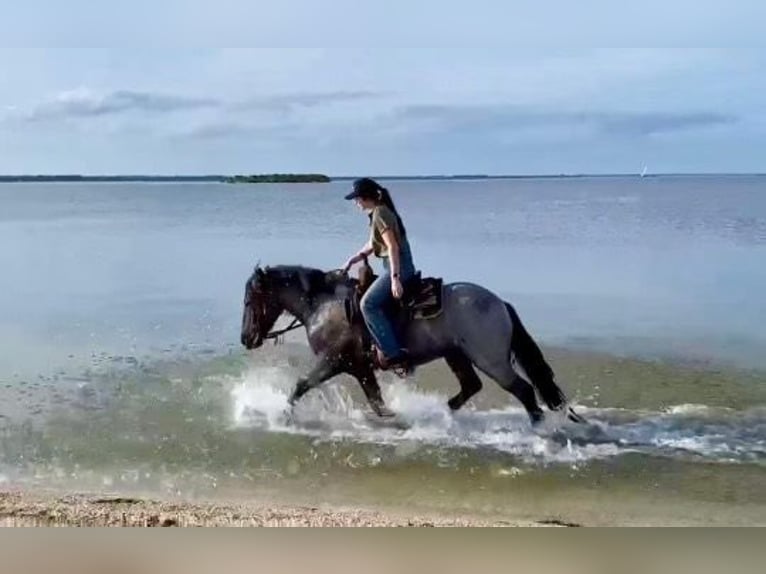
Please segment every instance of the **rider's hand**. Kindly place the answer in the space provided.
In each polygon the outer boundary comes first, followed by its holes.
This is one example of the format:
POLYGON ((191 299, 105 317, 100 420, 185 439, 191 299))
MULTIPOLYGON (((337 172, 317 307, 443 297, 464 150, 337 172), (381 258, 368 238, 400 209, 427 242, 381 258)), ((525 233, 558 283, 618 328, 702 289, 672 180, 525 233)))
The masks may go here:
POLYGON ((393 297, 397 299, 401 298, 403 294, 403 287, 400 279, 393 276, 391 283, 391 289, 393 297))
POLYGON ((348 273, 350 269, 355 263, 355 261, 353 257, 348 260, 347 261, 342 268, 342 270, 344 274, 348 274, 348 273))

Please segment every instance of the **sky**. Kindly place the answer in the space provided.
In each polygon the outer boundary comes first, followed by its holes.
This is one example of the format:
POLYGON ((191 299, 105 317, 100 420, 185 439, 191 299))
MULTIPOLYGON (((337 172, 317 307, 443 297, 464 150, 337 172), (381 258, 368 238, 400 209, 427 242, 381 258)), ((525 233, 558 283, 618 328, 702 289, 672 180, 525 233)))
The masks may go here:
POLYGON ((341 175, 629 173, 648 172, 766 172, 766 4, 760 0, 717 2, 702 0, 584 1, 417 1, 283 0, 279 2, 168 0, 94 3, 90 0, 28 0, 3 6, 4 32, 0 49, 0 174, 45 173, 120 174, 204 174, 312 172, 341 175))

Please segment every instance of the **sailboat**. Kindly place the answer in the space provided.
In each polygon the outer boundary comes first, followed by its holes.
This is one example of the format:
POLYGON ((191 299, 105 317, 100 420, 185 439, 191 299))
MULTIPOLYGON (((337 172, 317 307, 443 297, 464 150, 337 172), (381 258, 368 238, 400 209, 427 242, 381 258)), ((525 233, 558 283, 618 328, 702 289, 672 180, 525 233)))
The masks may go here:
POLYGON ((647 172, 648 169, 646 165, 644 164, 642 171, 640 175, 641 178, 643 178, 646 176, 647 172))

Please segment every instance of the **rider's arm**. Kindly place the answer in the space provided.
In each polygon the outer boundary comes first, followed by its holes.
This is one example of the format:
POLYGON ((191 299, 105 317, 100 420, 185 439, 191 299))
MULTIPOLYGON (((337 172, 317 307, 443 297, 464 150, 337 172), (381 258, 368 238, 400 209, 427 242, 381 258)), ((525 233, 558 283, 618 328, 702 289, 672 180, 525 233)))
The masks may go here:
POLYGON ((355 264, 361 262, 365 257, 369 257, 373 252, 372 242, 370 239, 358 252, 349 259, 345 266, 346 270, 355 264))
POLYGON ((400 254, 399 245, 393 230, 389 228, 384 231, 382 235, 383 240, 387 247, 390 261, 391 272, 392 278, 399 278, 400 270, 400 254))
POLYGON ((358 253, 354 256, 355 262, 360 262, 363 258, 368 257, 373 253, 372 240, 369 240, 358 253))

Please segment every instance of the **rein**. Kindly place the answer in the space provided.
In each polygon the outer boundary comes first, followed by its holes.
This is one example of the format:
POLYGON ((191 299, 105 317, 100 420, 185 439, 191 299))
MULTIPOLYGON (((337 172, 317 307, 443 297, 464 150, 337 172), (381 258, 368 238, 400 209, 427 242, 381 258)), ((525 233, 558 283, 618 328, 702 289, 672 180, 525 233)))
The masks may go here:
POLYGON ((301 327, 303 325, 298 318, 294 318, 288 327, 275 331, 271 331, 263 337, 264 340, 273 339, 275 340, 275 345, 279 343, 282 336, 288 332, 292 331, 301 327))

